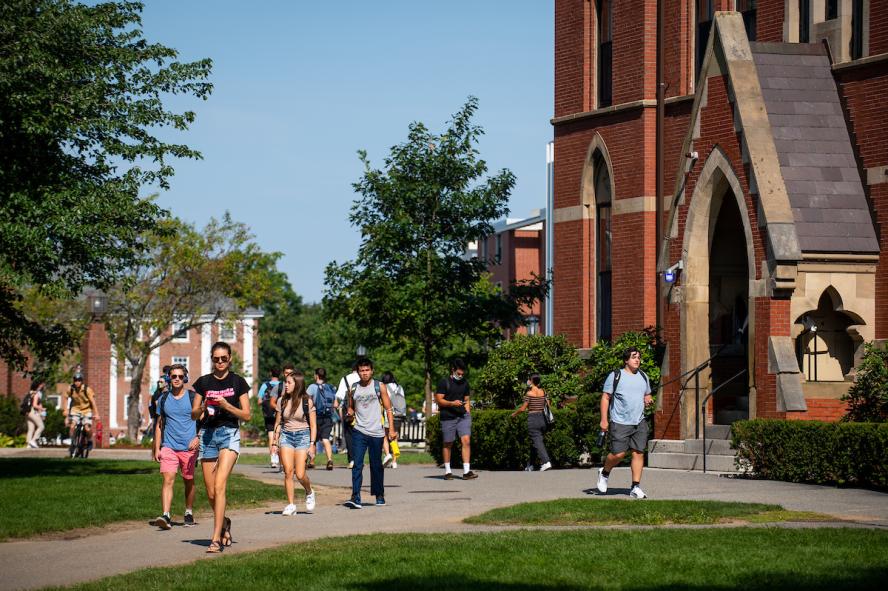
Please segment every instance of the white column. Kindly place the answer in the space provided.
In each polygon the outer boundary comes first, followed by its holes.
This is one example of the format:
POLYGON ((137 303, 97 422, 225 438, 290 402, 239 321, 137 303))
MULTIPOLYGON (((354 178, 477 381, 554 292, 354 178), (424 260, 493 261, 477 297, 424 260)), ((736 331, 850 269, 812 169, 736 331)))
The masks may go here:
POLYGON ((113 345, 111 350, 109 394, 109 429, 115 429, 119 428, 117 421, 118 387, 118 359, 113 345))
POLYGON ((255 320, 251 318, 243 320, 243 348, 244 370, 244 377, 252 388, 254 374, 254 358, 253 354, 254 332, 254 328, 255 320))
POLYGON ((160 378, 160 348, 156 348, 151 351, 149 361, 149 374, 150 378, 149 383, 149 391, 153 391, 153 387, 160 378))
POLYGON ((201 371, 200 375, 206 375, 211 373, 212 369, 210 357, 211 352, 210 349, 212 345, 211 336, 212 325, 208 323, 201 326, 201 363, 200 365, 201 371))

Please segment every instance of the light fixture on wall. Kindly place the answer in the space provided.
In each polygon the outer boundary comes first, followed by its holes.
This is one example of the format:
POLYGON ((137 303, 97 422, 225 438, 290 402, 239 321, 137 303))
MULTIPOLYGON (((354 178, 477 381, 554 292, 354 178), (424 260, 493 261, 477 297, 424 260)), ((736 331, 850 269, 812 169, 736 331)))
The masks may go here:
POLYGON ((683 262, 684 261, 680 260, 667 269, 664 273, 664 279, 666 283, 674 283, 678 274, 683 268, 683 262))

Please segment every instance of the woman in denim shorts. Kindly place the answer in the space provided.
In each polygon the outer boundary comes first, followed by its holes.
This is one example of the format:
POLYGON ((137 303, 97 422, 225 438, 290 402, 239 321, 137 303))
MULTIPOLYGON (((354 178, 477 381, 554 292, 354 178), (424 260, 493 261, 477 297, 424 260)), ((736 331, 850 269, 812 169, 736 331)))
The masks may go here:
POLYGON ((203 417, 203 426, 199 434, 199 457, 209 500, 214 512, 214 531, 207 553, 217 553, 232 543, 230 518, 225 517, 227 481, 238 457, 240 445, 240 434, 239 421, 249 421, 251 417, 249 398, 250 387, 242 377, 230 372, 231 350, 229 344, 219 341, 212 346, 213 373, 202 376, 194 383, 195 394, 192 411, 192 418, 197 419, 203 417))
POLYGON ((296 478, 304 488, 306 496, 306 511, 312 513, 315 507, 315 494, 312 489, 310 481, 306 473, 306 459, 314 457, 316 448, 316 436, 317 430, 315 406, 312 397, 308 395, 303 372, 297 371, 286 377, 283 394, 279 400, 274 432, 274 443, 273 450, 279 453, 285 476, 284 480, 288 503, 282 513, 285 517, 295 514, 293 475, 295 471, 296 478))

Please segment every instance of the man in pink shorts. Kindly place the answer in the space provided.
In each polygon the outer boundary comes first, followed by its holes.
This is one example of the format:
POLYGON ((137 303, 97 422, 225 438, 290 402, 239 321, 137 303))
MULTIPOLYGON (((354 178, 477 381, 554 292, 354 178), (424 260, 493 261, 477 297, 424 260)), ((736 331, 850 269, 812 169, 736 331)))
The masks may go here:
POLYGON ((171 387, 169 391, 161 395, 158 400, 153 452, 153 459, 159 463, 163 481, 161 498, 163 512, 161 516, 151 521, 150 524, 165 530, 171 529, 172 523, 170 515, 175 477, 177 472, 181 471, 185 487, 185 505, 184 526, 194 526, 194 521, 192 509, 195 496, 194 477, 198 446, 197 425, 191 416, 194 393, 184 389, 188 379, 187 368, 183 365, 177 364, 170 367, 171 387))

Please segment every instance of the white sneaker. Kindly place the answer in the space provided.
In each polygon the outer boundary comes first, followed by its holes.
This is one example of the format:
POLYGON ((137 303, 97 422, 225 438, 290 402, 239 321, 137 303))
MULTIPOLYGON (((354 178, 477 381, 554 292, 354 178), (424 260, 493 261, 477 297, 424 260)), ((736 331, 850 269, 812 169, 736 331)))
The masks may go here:
POLYGON ((297 509, 296 505, 294 504, 288 504, 282 512, 283 517, 284 516, 291 516, 296 513, 297 509))
POLYGON ((306 495, 306 511, 310 513, 314 511, 316 504, 316 500, 315 493, 312 489, 312 492, 306 495))
POLYGON ((525 467, 524 470, 526 472, 531 472, 535 469, 534 468, 533 464, 528 463, 525 467))
POLYGON ((392 461, 391 468, 394 469, 398 468, 398 466, 397 461, 392 461))
POLYGON ((648 497, 640 487, 636 485, 636 486, 632 487, 629 493, 629 497, 637 499, 643 499, 648 497))
POLYGON ((541 472, 544 471, 551 469, 552 467, 550 462, 546 462, 545 464, 541 465, 540 470, 541 472))
POLYGON ((597 488, 600 493, 606 493, 608 488, 608 477, 603 475, 603 468, 600 468, 599 471, 597 483, 597 488))
POLYGON ((348 468, 351 469, 354 467, 354 461, 350 461, 348 464, 348 468))
POLYGON ((388 467, 392 462, 393 461, 393 457, 391 453, 388 454, 387 453, 383 460, 383 465, 384 467, 388 467))
POLYGON ((31 441, 27 444, 29 448, 34 448, 34 449, 38 448, 38 445, 33 441, 31 441))

